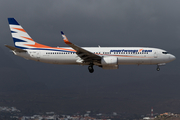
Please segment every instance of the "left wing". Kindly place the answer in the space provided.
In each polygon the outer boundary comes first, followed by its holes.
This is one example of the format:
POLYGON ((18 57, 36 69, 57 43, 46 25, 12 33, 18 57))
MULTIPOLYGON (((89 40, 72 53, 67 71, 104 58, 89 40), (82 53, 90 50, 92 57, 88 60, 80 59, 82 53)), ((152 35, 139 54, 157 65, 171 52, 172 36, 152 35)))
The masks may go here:
POLYGON ((62 36, 65 43, 69 46, 75 50, 76 50, 76 54, 82 59, 83 59, 84 62, 92 62, 90 63, 96 62, 100 63, 101 61, 101 56, 97 55, 93 53, 78 46, 73 44, 74 43, 69 42, 69 41, 62 31, 61 32, 62 36))

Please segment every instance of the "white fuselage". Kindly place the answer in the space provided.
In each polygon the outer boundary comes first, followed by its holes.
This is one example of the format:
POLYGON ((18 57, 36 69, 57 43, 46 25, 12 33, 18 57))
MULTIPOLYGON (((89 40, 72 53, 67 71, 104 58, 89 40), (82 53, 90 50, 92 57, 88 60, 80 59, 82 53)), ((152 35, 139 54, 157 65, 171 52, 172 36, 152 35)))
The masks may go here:
POLYGON ((95 65, 103 68, 104 69, 118 69, 119 65, 138 64, 136 65, 145 64, 153 64, 157 65, 157 72, 161 69, 158 67, 174 60, 175 60, 175 57, 164 50, 156 48, 140 47, 80 47, 74 44, 68 40, 63 31, 61 31, 62 38, 66 45, 70 46, 68 47, 52 47, 41 44, 38 43, 33 40, 17 21, 13 18, 8 18, 9 25, 14 43, 14 46, 4 45, 8 48, 12 50, 15 55, 28 59, 52 64, 68 64, 89 65, 88 69, 90 73, 94 72, 93 66, 95 65))
MULTIPOLYGON (((175 58, 175 56, 166 52, 165 50, 160 49, 156 48, 142 47, 83 47, 83 49, 87 50, 100 56, 105 57, 117 57, 118 61, 118 65, 129 64, 154 64, 158 65, 159 64, 164 64, 173 61, 175 58)), ((28 59, 37 61, 42 62, 53 64, 76 64, 87 65, 90 63, 83 63, 81 59, 76 53, 77 52, 66 52, 62 51, 42 50, 35 50, 27 49, 27 52, 14 52, 14 54, 22 57, 28 59)), ((63 47, 63 48, 68 49, 73 49, 68 47, 63 47)), ((101 65, 98 63, 94 63, 94 65, 101 65)))

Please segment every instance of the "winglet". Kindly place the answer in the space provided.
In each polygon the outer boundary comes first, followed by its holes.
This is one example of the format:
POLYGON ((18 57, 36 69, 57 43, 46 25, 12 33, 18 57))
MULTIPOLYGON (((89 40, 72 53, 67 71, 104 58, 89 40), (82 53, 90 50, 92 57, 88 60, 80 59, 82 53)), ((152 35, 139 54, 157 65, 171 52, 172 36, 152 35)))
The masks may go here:
POLYGON ((65 43, 68 44, 73 44, 70 42, 69 41, 65 35, 64 35, 63 31, 61 31, 62 37, 65 43))

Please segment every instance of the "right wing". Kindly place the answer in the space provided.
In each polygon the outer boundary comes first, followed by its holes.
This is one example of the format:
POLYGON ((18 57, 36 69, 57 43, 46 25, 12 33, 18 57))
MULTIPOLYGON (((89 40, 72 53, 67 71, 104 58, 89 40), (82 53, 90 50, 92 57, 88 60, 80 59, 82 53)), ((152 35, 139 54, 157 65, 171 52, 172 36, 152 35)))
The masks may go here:
POLYGON ((93 53, 78 46, 70 42, 67 38, 61 30, 61 32, 62 36, 65 43, 69 46, 75 50, 76 50, 76 54, 82 59, 83 59, 84 62, 92 62, 90 63, 96 62, 100 63, 101 61, 101 56, 97 55, 93 53))

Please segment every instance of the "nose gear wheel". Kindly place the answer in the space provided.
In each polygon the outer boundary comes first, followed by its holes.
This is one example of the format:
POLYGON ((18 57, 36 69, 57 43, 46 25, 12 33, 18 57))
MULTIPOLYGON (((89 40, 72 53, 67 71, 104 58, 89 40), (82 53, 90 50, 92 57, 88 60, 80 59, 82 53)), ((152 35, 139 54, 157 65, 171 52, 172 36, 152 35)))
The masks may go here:
POLYGON ((159 65, 158 65, 156 70, 159 71, 160 71, 160 69, 159 65))

